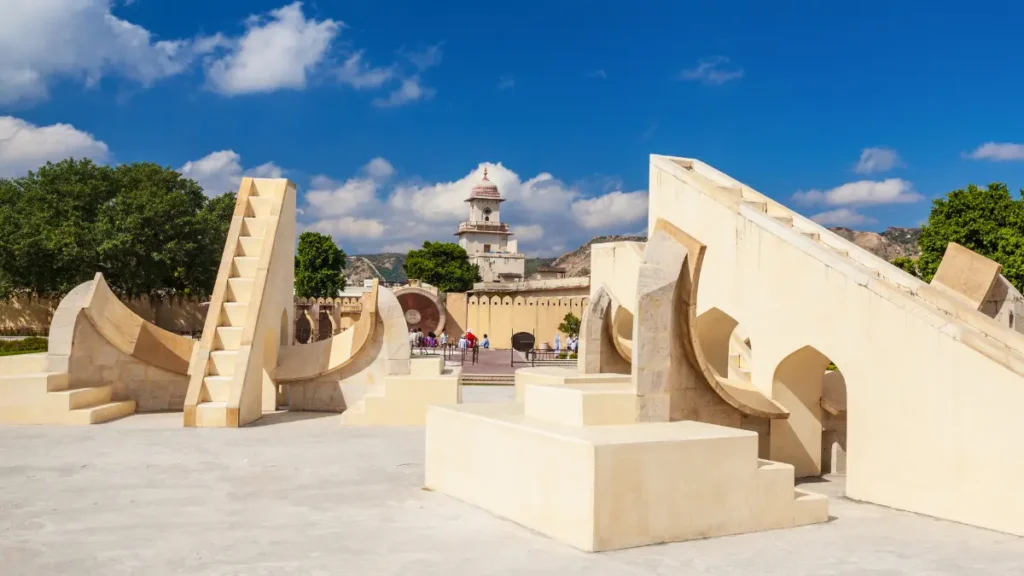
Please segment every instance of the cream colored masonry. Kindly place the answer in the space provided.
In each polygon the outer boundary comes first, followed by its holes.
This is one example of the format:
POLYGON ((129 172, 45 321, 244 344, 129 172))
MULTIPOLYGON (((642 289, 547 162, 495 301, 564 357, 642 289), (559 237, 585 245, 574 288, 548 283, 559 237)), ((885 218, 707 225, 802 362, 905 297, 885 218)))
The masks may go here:
MULTIPOLYGON (((771 420, 770 459, 794 464, 798 476, 816 475, 821 471, 822 387, 825 366, 831 359, 841 371, 846 383, 848 497, 1024 536, 1024 499, 1019 496, 1019 479, 1024 473, 1023 438, 1015 422, 1024 403, 1024 338, 942 290, 918 280, 747 186, 697 160, 651 156, 649 226, 661 217, 707 246, 697 304, 698 318, 716 317, 742 329, 751 344, 749 382, 791 412, 788 418, 771 420)), ((594 277, 593 286, 605 280, 594 277)))

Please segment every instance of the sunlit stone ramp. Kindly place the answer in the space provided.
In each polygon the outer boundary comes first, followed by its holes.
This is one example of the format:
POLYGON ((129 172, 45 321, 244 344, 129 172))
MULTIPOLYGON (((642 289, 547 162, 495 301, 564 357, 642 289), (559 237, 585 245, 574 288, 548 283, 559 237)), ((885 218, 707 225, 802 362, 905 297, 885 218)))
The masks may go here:
POLYGON ((256 179, 247 177, 242 180, 236 199, 236 204, 204 328, 203 335, 189 369, 190 380, 184 410, 184 426, 189 427, 239 427, 259 419, 264 411, 276 409, 277 388, 273 380, 280 349, 290 343, 293 317, 295 233, 295 185, 285 179, 256 179))
MULTIPOLYGON (((768 458, 794 465, 798 477, 820 475, 825 414, 845 417, 848 497, 1024 536, 1024 500, 1019 493, 1024 467, 1019 417, 1024 401, 1024 337, 977 311, 998 274, 998 266, 952 244, 932 285, 911 276, 747 186, 697 160, 652 155, 650 174, 649 230, 655 230, 660 218, 706 246, 696 307, 697 325, 703 357, 721 373, 749 378, 749 385, 788 412, 788 417, 767 420, 768 458), (840 374, 846 391, 837 398, 823 389, 835 374, 840 374), (741 330, 748 350, 737 350, 735 332, 741 330), (827 371, 831 361, 840 372, 827 371)), ((634 333, 634 349, 643 345, 634 333)))
POLYGON ((0 422, 31 424, 92 424, 104 422, 140 411, 181 410, 188 384, 187 370, 194 345, 193 340, 163 330, 139 317, 120 301, 110 290, 101 273, 93 279, 76 287, 59 304, 50 326, 48 351, 44 354, 0 357, 0 422))
POLYGON ((696 321, 693 306, 704 247, 665 222, 659 222, 642 252, 634 251, 636 285, 632 310, 619 305, 606 288, 598 288, 584 319, 582 340, 586 347, 579 374, 533 371, 516 373, 523 403, 430 408, 427 425, 426 486, 484 508, 586 551, 597 551, 803 525, 828 519, 827 498, 794 489, 794 466, 758 459, 758 433, 697 420, 741 422, 736 404, 770 418, 789 415, 762 394, 745 395, 729 403, 724 397, 737 392, 722 389, 694 346, 696 321), (586 373, 597 365, 630 366, 632 373, 586 373), (629 331, 613 318, 618 307, 633 322, 629 331), (588 354, 600 357, 588 365, 588 354))
POLYGON ((380 287, 374 279, 373 287, 363 296, 363 312, 355 325, 331 338, 310 344, 289 346, 282 349, 275 382, 284 387, 290 410, 343 412, 342 421, 344 425, 423 425, 427 406, 433 404, 458 404, 460 400, 459 381, 462 368, 446 368, 440 356, 411 358, 406 322, 399 302, 390 290, 380 287))

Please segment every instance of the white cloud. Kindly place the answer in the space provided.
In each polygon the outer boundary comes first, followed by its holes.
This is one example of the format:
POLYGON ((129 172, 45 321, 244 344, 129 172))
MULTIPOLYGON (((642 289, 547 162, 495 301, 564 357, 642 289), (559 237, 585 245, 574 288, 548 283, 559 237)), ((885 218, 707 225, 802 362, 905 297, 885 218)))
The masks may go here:
POLYGON ((318 230, 345 236, 347 249, 353 253, 367 253, 421 245, 424 240, 453 241, 458 222, 468 218, 467 199, 487 168, 489 180, 497 185, 506 202, 501 205, 500 220, 510 225, 521 250, 531 255, 551 253, 555 244, 549 241, 550 231, 557 231, 557 245, 579 246, 598 233, 624 233, 637 228, 637 223, 646 217, 646 193, 613 191, 594 197, 587 197, 577 188, 567 185, 548 173, 541 173, 526 180, 500 163, 482 163, 461 178, 452 181, 428 182, 415 178, 394 179, 394 170, 375 170, 387 162, 381 158, 372 161, 347 180, 337 181, 324 177, 314 179, 313 190, 306 195, 304 214, 318 230), (615 212, 615 218, 602 218, 595 214, 604 207, 615 212), (361 222, 365 219, 377 222, 382 228, 361 222), (367 231, 367 235, 361 237, 353 231, 367 231))
POLYGON ((714 86, 721 85, 733 80, 742 78, 745 71, 741 68, 736 68, 728 69, 729 59, 724 56, 717 56, 709 59, 703 59, 698 62, 697 66, 691 69, 683 70, 679 75, 681 79, 691 81, 697 81, 707 85, 714 86))
POLYGON ((417 68, 422 71, 439 65, 442 59, 441 43, 429 46, 421 51, 415 51, 411 52, 403 51, 399 52, 406 58, 417 68))
POLYGON ((593 71, 592 71, 585 74, 585 77, 590 78, 603 79, 607 79, 607 72, 603 69, 598 69, 593 71))
POLYGON ((855 171, 860 174, 868 174, 888 171, 902 164, 901 158, 896 151, 888 148, 878 147, 870 147, 864 149, 855 167, 855 171))
POLYGON ((422 243, 418 244, 413 242, 399 242, 401 243, 387 244, 380 248, 381 252, 388 253, 406 253, 412 250, 422 248, 422 243))
POLYGON ((350 56, 337 71, 337 77, 342 83, 347 84, 356 89, 367 89, 378 88, 394 77, 395 73, 394 67, 383 68, 370 66, 363 61, 363 52, 359 51, 350 56))
POLYGON ((197 58, 221 45, 224 38, 217 36, 170 40, 157 40, 149 30, 112 15, 112 0, 6 0, 0 11, 0 105, 48 97, 48 85, 61 76, 78 80, 89 86, 95 85, 105 76, 120 75, 145 85, 185 71, 197 58))
POLYGON ((573 203, 572 211, 577 221, 586 229, 604 228, 617 223, 635 222, 647 215, 648 205, 648 195, 646 191, 625 192, 617 191, 593 198, 579 200, 573 203))
POLYGON ((1024 161, 1024 144, 988 142, 980 146, 966 156, 972 159, 979 160, 1004 161, 1024 161))
POLYGON ((793 200, 803 204, 823 204, 836 206, 859 205, 874 205, 912 203, 922 200, 923 196, 915 191, 911 183, 901 179, 894 178, 881 181, 871 181, 867 180, 849 183, 824 191, 819 190, 799 191, 793 195, 793 200))
POLYGON ((221 150, 207 155, 197 160, 186 162, 178 171, 184 176, 197 181, 203 188, 206 195, 211 197, 220 195, 227 192, 237 191, 242 177, 247 176, 261 178, 280 178, 283 174, 283 170, 272 162, 265 163, 244 171, 241 162, 241 156, 233 150, 221 150))
POLYGON ((0 177, 11 177, 24 176, 29 170, 33 171, 48 161, 57 162, 68 157, 89 158, 99 162, 105 161, 109 156, 109 150, 105 143, 96 139, 93 135, 79 130, 68 124, 55 124, 47 126, 38 126, 21 119, 10 116, 0 116, 0 177))
POLYGON ((522 242, 533 242, 539 240, 544 237, 544 228, 538 224, 529 225, 513 226, 511 230, 517 239, 522 242))
POLYGON ((368 175, 373 178, 383 180, 391 177, 395 172, 395 170, 391 163, 381 157, 376 157, 371 160, 364 168, 368 175))
POLYGON ((810 216, 812 220, 823 226, 844 226, 848 227, 876 223, 874 219, 861 214, 850 208, 839 208, 832 210, 820 213, 810 216))
POLYGON ((381 221, 374 219, 365 219, 348 216, 338 218, 318 220, 309 225, 306 229, 331 235, 337 238, 365 238, 376 239, 382 237, 385 231, 385 226, 381 221))
POLYGON ((385 159, 378 156, 362 167, 363 176, 353 177, 342 183, 337 182, 325 176, 313 177, 311 190, 306 194, 306 200, 312 213, 321 216, 338 216, 360 212, 380 205, 377 195, 380 185, 394 174, 394 167, 385 159))
POLYGON ((417 70, 416 74, 402 78, 399 86, 391 91, 387 97, 378 97, 373 100, 373 105, 382 108, 398 107, 421 100, 429 100, 435 95, 436 90, 422 83, 421 73, 440 64, 442 58, 441 43, 427 47, 424 51, 416 52, 399 51, 417 70))
POLYGON ((319 21, 305 18, 300 1, 269 12, 267 17, 253 16, 246 21, 247 31, 236 43, 232 51, 223 57, 209 62, 207 68, 208 80, 214 89, 226 95, 275 91, 281 89, 301 89, 305 87, 309 73, 323 61, 342 23, 329 19, 319 21))
POLYGON ((374 99, 373 104, 378 107, 386 108, 402 106, 422 99, 431 99, 435 93, 434 89, 422 85, 418 76, 414 76, 409 78, 404 79, 399 87, 391 92, 386 98, 380 98, 374 99))

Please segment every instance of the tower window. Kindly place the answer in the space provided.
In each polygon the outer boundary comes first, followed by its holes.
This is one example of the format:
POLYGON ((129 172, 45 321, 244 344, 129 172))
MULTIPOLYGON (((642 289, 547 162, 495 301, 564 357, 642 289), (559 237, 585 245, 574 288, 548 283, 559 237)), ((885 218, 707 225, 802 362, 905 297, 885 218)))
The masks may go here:
POLYGON ((484 216, 484 221, 489 221, 489 217, 491 213, 492 212, 490 208, 484 208, 483 212, 484 216))

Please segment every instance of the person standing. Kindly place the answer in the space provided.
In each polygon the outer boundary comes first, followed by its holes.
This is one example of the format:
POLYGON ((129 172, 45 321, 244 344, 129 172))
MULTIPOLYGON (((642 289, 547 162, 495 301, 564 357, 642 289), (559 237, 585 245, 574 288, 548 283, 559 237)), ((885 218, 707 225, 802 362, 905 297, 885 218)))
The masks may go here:
POLYGON ((466 335, 467 347, 471 349, 475 347, 477 338, 473 333, 471 329, 468 329, 466 335))
POLYGON ((560 351, 561 347, 561 343, 560 334, 556 333, 553 340, 554 344, 554 351, 556 352, 560 351))
POLYGON ((448 336, 446 328, 442 330, 440 336, 440 345, 442 348, 448 345, 448 336))

